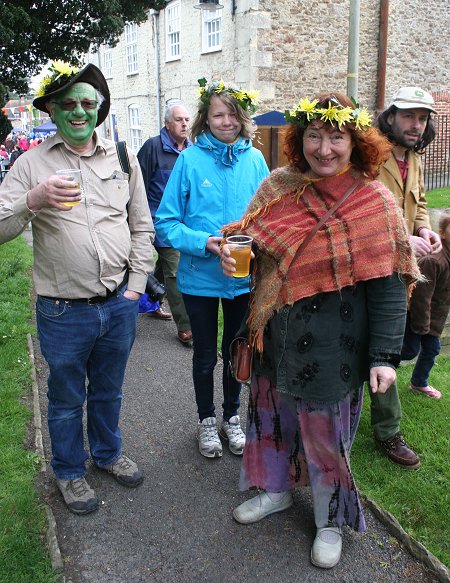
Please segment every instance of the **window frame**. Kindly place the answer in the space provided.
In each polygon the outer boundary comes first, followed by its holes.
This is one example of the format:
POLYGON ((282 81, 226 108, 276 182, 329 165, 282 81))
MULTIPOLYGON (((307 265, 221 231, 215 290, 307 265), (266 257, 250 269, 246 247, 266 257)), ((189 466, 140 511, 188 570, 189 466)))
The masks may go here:
POLYGON ((165 37, 166 57, 166 61, 170 61, 179 60, 181 57, 181 0, 175 0, 165 7, 165 37), (170 29, 174 26, 173 30, 170 29))
POLYGON ((127 23, 124 29, 125 49, 126 65, 127 75, 134 75, 138 73, 138 55, 137 32, 138 28, 136 23, 127 23))
POLYGON ((222 50, 222 11, 218 10, 212 11, 202 10, 202 54, 220 51, 222 50), (219 24, 219 29, 212 32, 207 28, 215 22, 219 24), (208 45, 209 40, 217 36, 218 36, 218 43, 209 47, 208 45))
POLYGON ((113 55, 111 47, 109 45, 105 45, 104 47, 103 54, 103 59, 102 68, 105 78, 112 78, 113 76, 112 71, 113 55))
POLYGON ((127 106, 128 112, 129 136, 130 137, 129 144, 130 142, 130 147, 135 154, 139 151, 143 144, 142 133, 142 129, 140 119, 140 106, 136 103, 132 103, 127 106))

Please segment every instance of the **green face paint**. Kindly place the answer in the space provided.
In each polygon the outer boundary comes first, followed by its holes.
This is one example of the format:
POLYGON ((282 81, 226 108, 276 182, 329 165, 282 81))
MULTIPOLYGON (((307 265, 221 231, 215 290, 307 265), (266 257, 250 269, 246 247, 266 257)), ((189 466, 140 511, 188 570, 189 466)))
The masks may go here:
POLYGON ((82 105, 90 105, 97 100, 95 89, 89 84, 80 82, 76 83, 65 92, 59 95, 51 103, 52 116, 60 134, 65 141, 70 145, 75 146, 81 146, 86 144, 91 140, 97 121, 98 111, 97 107, 90 109, 83 109, 82 105), (72 110, 65 110, 63 105, 75 101, 77 102, 72 110))

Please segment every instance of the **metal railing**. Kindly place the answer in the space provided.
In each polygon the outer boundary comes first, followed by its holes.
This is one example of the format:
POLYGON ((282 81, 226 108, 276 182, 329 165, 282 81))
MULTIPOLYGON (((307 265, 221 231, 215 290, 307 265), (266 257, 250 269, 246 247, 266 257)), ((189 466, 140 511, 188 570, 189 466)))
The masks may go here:
POLYGON ((450 115, 439 115, 434 118, 436 133, 436 138, 426 149, 422 159, 424 173, 425 187, 426 191, 436 188, 442 188, 450 186, 450 115))

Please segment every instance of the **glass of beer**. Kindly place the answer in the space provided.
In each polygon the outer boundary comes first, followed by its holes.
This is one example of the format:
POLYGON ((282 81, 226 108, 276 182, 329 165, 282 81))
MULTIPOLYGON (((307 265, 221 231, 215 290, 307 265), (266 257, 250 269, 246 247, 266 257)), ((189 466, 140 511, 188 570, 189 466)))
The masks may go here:
POLYGON ((253 239, 251 237, 243 235, 233 235, 226 238, 226 242, 230 250, 231 257, 236 261, 235 266, 236 270, 233 274, 233 277, 240 278, 248 276, 250 271, 250 264, 252 243, 253 239))
MULTIPOLYGON (((74 185, 69 187, 65 187, 66 189, 71 190, 82 190, 82 177, 81 170, 77 169, 63 169, 57 171, 56 174, 67 180, 73 180, 74 185)), ((78 201, 73 201, 61 203, 65 206, 72 207, 79 205, 81 201, 77 200, 78 201)))

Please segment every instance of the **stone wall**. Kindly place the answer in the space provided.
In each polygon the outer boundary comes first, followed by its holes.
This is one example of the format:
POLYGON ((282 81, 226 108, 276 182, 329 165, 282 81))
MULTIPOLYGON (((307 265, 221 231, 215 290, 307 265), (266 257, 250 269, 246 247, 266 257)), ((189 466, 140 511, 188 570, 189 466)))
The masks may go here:
MULTIPOLYGON (((295 104, 300 96, 330 89, 346 92, 347 82, 347 61, 349 0, 311 0, 307 2, 292 2, 288 0, 277 0, 276 4, 268 0, 260 2, 260 10, 270 14, 270 27, 258 30, 258 51, 272 53, 272 67, 259 68, 258 81, 272 86, 272 91, 267 94, 274 99, 264 104, 264 109, 282 109, 288 104, 295 104)), ((433 92, 448 88, 450 84, 450 70, 448 66, 450 54, 448 36, 438 32, 450 30, 450 10, 447 2, 436 0, 426 3, 419 0, 390 0, 389 10, 386 80, 386 105, 398 87, 404 85, 419 85, 433 92)), ((360 12, 359 100, 374 111, 376 101, 380 0, 361 0, 360 12)))
MULTIPOLYGON (((193 9, 194 0, 181 0, 180 58, 168 62, 165 53, 165 9, 157 14, 158 40, 154 35, 152 10, 147 21, 138 27, 138 47, 139 73, 134 75, 126 75, 125 45, 123 37, 113 51, 113 77, 108 79, 112 95, 113 111, 116 115, 120 138, 129 139, 128 107, 132 102, 140 106, 142 130, 146 137, 157 133, 157 110, 162 115, 165 101, 172 97, 181 98, 195 112, 197 97, 197 78, 222 78, 243 87, 261 90, 261 113, 276 109, 282 111, 295 105, 300 97, 324 90, 347 91, 347 56, 350 0, 276 0, 235 0, 236 11, 232 13, 232 0, 222 0, 222 50, 203 54, 201 48, 201 11, 193 9), (159 81, 156 74, 156 61, 160 69, 159 81), (161 90, 158 101, 157 86, 161 90)), ((412 84, 434 92, 448 91, 450 86, 450 46, 448 40, 450 25, 450 12, 447 0, 390 0, 386 82, 386 105, 398 86, 412 84)), ((361 0, 360 19, 359 100, 373 112, 376 104, 380 0, 361 0)))

